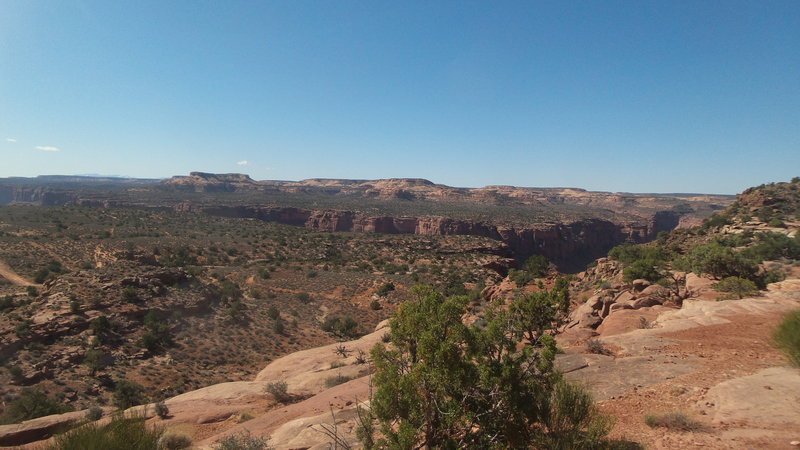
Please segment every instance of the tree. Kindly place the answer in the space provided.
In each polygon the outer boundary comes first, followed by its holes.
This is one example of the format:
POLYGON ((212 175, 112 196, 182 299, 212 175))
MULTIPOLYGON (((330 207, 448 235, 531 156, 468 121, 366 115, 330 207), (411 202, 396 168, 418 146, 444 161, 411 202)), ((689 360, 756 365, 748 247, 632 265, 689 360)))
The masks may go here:
POLYGON ((115 405, 124 410, 137 405, 144 403, 144 387, 135 382, 123 379, 117 382, 113 396, 113 400, 115 405))
POLYGON ((27 420, 54 414, 58 414, 71 411, 69 407, 62 405, 58 402, 49 398, 44 392, 37 388, 24 388, 16 399, 9 402, 6 415, 0 423, 16 423, 27 420))
POLYGON ((696 273, 704 273, 709 274, 719 279, 728 277, 735 276, 752 280, 756 279, 758 267, 755 261, 740 252, 737 252, 730 248, 723 246, 715 242, 707 244, 697 245, 689 251, 682 265, 696 273))
MULTIPOLYGON (((372 357, 377 370, 373 380, 376 388, 371 403, 372 413, 378 420, 383 438, 376 443, 379 448, 495 448, 500 446, 514 448, 596 448, 610 429, 610 423, 598 414, 588 395, 579 388, 566 384, 554 367, 556 347, 550 328, 537 337, 535 345, 518 346, 526 333, 519 325, 518 312, 512 313, 496 308, 489 312, 486 328, 465 326, 461 320, 467 305, 467 297, 446 298, 429 286, 417 286, 411 291, 416 299, 402 304, 391 324, 391 349, 379 344, 372 349, 372 357)), ((544 297, 539 297, 536 304, 542 304, 544 297)))
POLYGON ((509 311, 511 319, 515 321, 516 326, 521 330, 528 342, 536 345, 546 333, 557 328, 567 316, 569 305, 568 289, 565 283, 562 282, 552 290, 531 293, 517 299, 510 305, 509 311))
POLYGON ((531 274, 535 278, 539 278, 547 276, 549 269, 549 262, 544 255, 534 255, 528 258, 523 266, 523 269, 531 274))
POLYGON ((138 342, 139 346, 150 351, 154 351, 160 348, 172 346, 173 341, 169 327, 166 323, 162 322, 153 311, 149 311, 144 319, 144 324, 147 330, 143 335, 138 342))
POLYGON ((629 283, 637 279, 644 279, 653 282, 660 280, 664 276, 658 267, 660 263, 656 260, 648 258, 646 259, 637 260, 624 268, 623 280, 629 283))
POLYGON ((728 277, 713 285, 714 289, 720 292, 730 293, 740 299, 747 295, 753 294, 757 292, 758 288, 755 283, 749 280, 733 276, 735 277, 728 277))
POLYGON ((91 376, 95 376, 96 372, 104 368, 105 366, 103 360, 104 355, 102 351, 96 349, 92 349, 87 351, 84 357, 84 364, 89 368, 91 376))

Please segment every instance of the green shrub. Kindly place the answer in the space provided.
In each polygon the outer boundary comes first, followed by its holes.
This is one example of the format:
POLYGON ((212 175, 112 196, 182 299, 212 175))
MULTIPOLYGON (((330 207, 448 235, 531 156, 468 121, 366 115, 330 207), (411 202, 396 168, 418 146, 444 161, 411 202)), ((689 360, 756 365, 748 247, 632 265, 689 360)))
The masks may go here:
POLYGON ((605 344, 601 340, 597 339, 590 339, 586 341, 587 350, 589 353, 609 356, 614 354, 609 349, 605 347, 605 344))
POLYGON ((274 306, 270 306, 267 311, 267 316, 271 319, 275 320, 276 319, 280 316, 278 309, 274 306))
MULTIPOLYGON (((505 448, 601 448, 608 443, 603 439, 610 430, 610 422, 597 412, 589 395, 578 387, 564 385, 553 363, 557 352, 552 326, 522 349, 518 344, 528 336, 512 312, 499 308, 488 311, 486 327, 470 327, 461 322, 469 299, 465 297, 446 298, 431 287, 417 286, 410 293, 416 298, 401 305, 391 323, 391 346, 375 345, 371 355, 376 371, 373 377, 374 392, 369 405, 380 427, 379 448, 493 448, 499 445, 505 448)), ((359 431, 362 442, 371 442, 370 437, 359 431)))
POLYGON ((775 269, 777 270, 771 270, 766 273, 763 280, 765 285, 767 284, 774 283, 782 281, 786 279, 786 274, 784 271, 775 269))
POLYGON ((113 396, 113 401, 116 406, 123 410, 138 405, 145 403, 145 390, 143 386, 135 382, 123 379, 117 382, 113 396))
POLYGON ((291 400, 292 396, 288 392, 288 386, 286 382, 282 381, 268 383, 264 388, 264 392, 271 394, 276 401, 280 403, 285 403, 291 400))
POLYGON ((713 228, 718 228, 722 226, 731 224, 730 218, 726 216, 722 213, 716 213, 709 218, 705 220, 701 226, 701 228, 707 230, 713 228))
POLYGON ((754 294, 758 292, 758 288, 755 283, 749 280, 734 276, 730 277, 727 277, 712 286, 717 291, 731 294, 740 299, 746 296, 754 294))
POLYGON ((113 417, 110 423, 101 426, 95 423, 84 425, 55 437, 54 443, 49 446, 47 450, 110 450, 114 449, 137 450, 152 450, 160 448, 160 439, 163 434, 163 429, 146 427, 145 418, 125 418, 118 414, 113 417))
POLYGON ((97 406, 91 406, 87 411, 85 418, 90 421, 96 421, 103 417, 103 409, 97 406))
POLYGON ((21 383, 24 380, 23 371, 18 365, 9 365, 7 369, 12 380, 17 383, 21 383))
POLYGON ((159 440, 159 450, 179 450, 189 448, 192 446, 192 440, 188 436, 181 434, 176 434, 170 433, 168 434, 164 434, 159 440))
POLYGON ((139 346, 148 350, 153 351, 173 345, 173 340, 169 326, 157 317, 154 311, 149 311, 144 319, 144 324, 147 330, 143 336, 137 342, 139 346))
POLYGON ((390 293, 388 292, 394 291, 395 287, 393 283, 391 282, 386 282, 379 287, 377 291, 377 295, 380 297, 384 297, 390 293))
POLYGON ((7 412, 0 422, 5 423, 18 423, 23 421, 54 414, 60 414, 71 410, 72 409, 56 401, 49 398, 43 391, 38 388, 24 388, 17 397, 9 402, 7 406, 7 412))
POLYGON ((800 367, 800 309, 787 315, 774 334, 774 339, 776 346, 782 350, 786 355, 792 365, 800 367))
POLYGON ((702 431, 705 427, 700 423, 692 419, 685 414, 678 412, 669 412, 671 413, 659 414, 653 414, 645 416, 645 423, 652 428, 661 427, 671 430, 682 431, 702 431))
POLYGON ((13 296, 9 295, 7 295, 1 298, 0 299, 0 312, 1 312, 12 309, 16 306, 13 296))
POLYGON ((648 258, 646 259, 636 260, 624 269, 623 276, 623 280, 629 283, 638 279, 644 279, 652 282, 656 282, 662 278, 663 278, 663 274, 657 269, 658 261, 648 258))
POLYGON ((549 262, 547 258, 543 255, 532 255, 523 265, 522 269, 529 273, 533 278, 539 278, 547 276, 549 269, 549 262))
POLYGON ((756 244, 744 250, 744 254, 757 261, 773 260, 781 258, 800 259, 800 237, 791 238, 782 233, 770 232, 765 232, 756 234, 756 244))
POLYGON ((104 354, 102 351, 95 349, 91 349, 86 352, 83 363, 89 368, 91 377, 95 375, 97 371, 103 369, 105 365, 103 360, 104 354))
POLYGON ((752 259, 748 253, 741 252, 737 252, 716 242, 707 244, 697 245, 689 251, 684 260, 691 271, 700 274, 702 273, 709 274, 717 278, 724 278, 734 276, 751 280, 755 280, 758 269, 756 261, 752 259))
POLYGON ((778 218, 774 218, 768 222, 768 226, 770 227, 777 228, 785 228, 786 226, 784 222, 780 219, 778 218))
POLYGON ((122 294, 123 300, 130 303, 135 302, 139 300, 139 296, 135 288, 131 287, 132 286, 128 286, 122 289, 122 294))
POLYGON ((41 284, 47 281, 49 274, 50 276, 50 271, 46 268, 42 268, 37 271, 34 275, 34 280, 37 284, 41 284))
POLYGON ((285 325, 283 320, 279 316, 275 321, 273 325, 273 331, 277 334, 283 334, 285 331, 285 325))
POLYGON ((165 419, 169 417, 169 409, 167 405, 162 401, 158 401, 160 402, 155 403, 155 412, 158 417, 162 419, 165 419))
POLYGON ((336 335, 341 337, 352 338, 359 336, 358 324, 350 315, 343 318, 332 316, 330 316, 320 325, 322 330, 336 335))
POLYGON ((325 381, 325 385, 328 389, 338 385, 351 381, 353 377, 346 376, 339 374, 329 377, 325 381))
POLYGON ((263 438, 253 437, 246 431, 242 433, 228 436, 216 441, 212 448, 215 450, 266 450, 271 448, 268 444, 268 438, 263 438))
POLYGON ((667 256, 666 252, 662 247, 654 246, 634 245, 625 243, 617 246, 611 249, 608 254, 609 258, 619 261, 626 265, 631 264, 638 260, 647 259, 655 261, 659 263, 667 260, 667 256))

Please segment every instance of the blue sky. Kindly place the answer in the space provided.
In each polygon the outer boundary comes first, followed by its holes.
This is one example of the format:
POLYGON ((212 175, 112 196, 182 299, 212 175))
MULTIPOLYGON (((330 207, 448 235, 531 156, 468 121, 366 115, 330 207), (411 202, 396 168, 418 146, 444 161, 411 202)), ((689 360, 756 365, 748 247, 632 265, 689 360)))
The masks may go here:
POLYGON ((737 193, 748 186, 800 176, 800 1, 474 1, 156 1, 0 0, 0 177, 93 173, 162 178, 195 170, 247 173, 257 179, 420 177, 451 185, 569 186, 608 191, 737 193))

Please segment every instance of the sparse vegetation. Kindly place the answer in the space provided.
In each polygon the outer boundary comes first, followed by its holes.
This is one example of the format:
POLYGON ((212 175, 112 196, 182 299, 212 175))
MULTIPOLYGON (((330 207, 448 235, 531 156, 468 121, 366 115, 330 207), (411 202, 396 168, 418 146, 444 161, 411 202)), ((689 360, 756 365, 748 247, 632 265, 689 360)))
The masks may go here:
POLYGON ((701 423, 680 412, 668 412, 670 413, 658 414, 653 414, 645 416, 645 423, 652 428, 660 427, 675 431, 690 431, 694 432, 698 431, 702 431, 706 428, 701 423))
POLYGON ((86 415, 86 419, 90 421, 94 421, 99 420, 103 415, 103 409, 97 406, 91 406, 87 411, 86 415))
POLYGON ((727 293, 736 298, 740 299, 746 296, 753 295, 758 292, 758 288, 755 283, 749 280, 734 276, 722 279, 720 282, 713 284, 714 289, 720 292, 727 293))
POLYGON ((158 417, 162 419, 165 419, 169 417, 170 413, 168 406, 162 401, 160 401, 155 403, 155 412, 158 417))
POLYGON ((145 391, 143 386, 135 382, 127 380, 121 380, 117 381, 113 396, 114 404, 121 409, 125 410, 131 407, 145 403, 144 391, 145 391))
POLYGON ((212 447, 215 450, 266 450, 270 448, 268 439, 251 436, 247 431, 242 433, 228 436, 216 442, 212 447))
POLYGON ((614 353, 606 347, 603 341, 596 339, 588 339, 586 343, 587 350, 589 353, 610 356, 614 353))
POLYGON ((291 396, 288 392, 288 386, 286 382, 282 381, 275 382, 269 382, 265 387, 263 391, 273 396, 276 401, 280 403, 285 403, 291 400, 291 396))
MULTIPOLYGON (((94 423, 81 426, 55 437, 53 444, 49 446, 47 450, 89 450, 112 449, 141 450, 149 450, 167 448, 161 444, 163 429, 148 427, 145 423, 145 418, 126 418, 119 414, 112 418, 111 422, 105 425, 99 425, 94 423)), ((186 448, 184 447, 170 447, 174 448, 186 448)))
POLYGON ((0 417, 0 423, 18 423, 27 420, 54 414, 58 414, 70 411, 71 409, 48 397, 42 390, 35 388, 24 388, 17 397, 10 401, 8 405, 6 414, 0 417))
POLYGON ((352 380, 354 378, 347 376, 342 375, 337 373, 337 375, 326 378, 325 385, 328 389, 347 382, 352 380))
POLYGON ((786 316, 774 334, 774 340, 777 346, 785 353, 791 364, 800 368, 800 311, 794 311, 786 316))

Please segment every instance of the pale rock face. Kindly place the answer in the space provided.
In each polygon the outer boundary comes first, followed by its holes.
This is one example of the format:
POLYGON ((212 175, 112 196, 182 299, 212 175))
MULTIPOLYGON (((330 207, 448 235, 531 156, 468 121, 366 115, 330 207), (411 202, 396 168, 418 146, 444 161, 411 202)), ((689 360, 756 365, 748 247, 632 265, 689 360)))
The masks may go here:
POLYGON ((715 282, 709 278, 699 276, 693 273, 688 273, 686 276, 686 288, 694 293, 698 294, 704 291, 708 291, 715 282))

